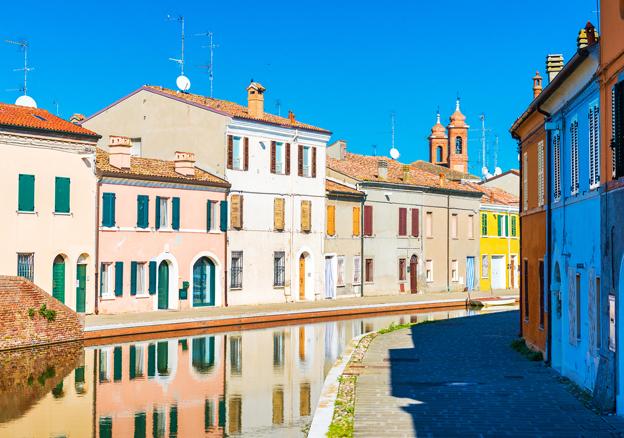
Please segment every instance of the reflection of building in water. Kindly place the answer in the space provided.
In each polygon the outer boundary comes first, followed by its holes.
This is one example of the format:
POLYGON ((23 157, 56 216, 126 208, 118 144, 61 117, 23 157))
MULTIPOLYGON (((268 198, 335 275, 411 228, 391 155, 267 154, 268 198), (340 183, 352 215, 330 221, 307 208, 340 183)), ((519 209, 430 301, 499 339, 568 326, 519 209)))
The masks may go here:
POLYGON ((97 362, 97 403, 96 416, 98 437, 144 437, 149 434, 155 437, 222 436, 225 415, 224 392, 224 336, 201 336, 181 339, 148 341, 133 344, 111 345, 92 350, 97 362))

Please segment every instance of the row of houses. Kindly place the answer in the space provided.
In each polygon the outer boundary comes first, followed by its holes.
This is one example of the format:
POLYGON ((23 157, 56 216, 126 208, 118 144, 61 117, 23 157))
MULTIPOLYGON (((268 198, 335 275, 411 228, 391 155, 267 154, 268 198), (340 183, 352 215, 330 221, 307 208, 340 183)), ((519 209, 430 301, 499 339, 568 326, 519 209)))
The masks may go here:
POLYGON ((2 230, 1 273, 26 277, 78 312, 113 313, 314 300, 351 296, 512 288, 517 286, 519 226, 516 196, 468 174, 468 128, 458 102, 446 129, 438 118, 430 136, 431 160, 404 164, 389 158, 352 154, 341 140, 328 145, 332 132, 297 120, 292 112, 284 118, 264 112, 264 87, 253 81, 247 88, 247 105, 154 86, 144 86, 86 118, 77 115, 67 122, 42 109, 0 104, 0 148, 7 158, 0 163, 6 198, 2 230))
POLYGON ((539 72, 533 79, 533 101, 512 126, 511 133, 518 140, 521 162, 521 256, 522 271, 520 323, 524 340, 534 348, 542 351, 552 367, 591 393, 597 405, 603 409, 623 412, 624 380, 622 376, 624 361, 619 355, 624 337, 618 321, 623 311, 621 298, 624 276, 624 230, 620 218, 624 193, 621 178, 624 174, 624 11, 621 1, 602 1, 600 10, 601 36, 590 22, 578 33, 576 54, 565 64, 561 55, 548 55, 546 67, 549 83, 544 89, 539 72))

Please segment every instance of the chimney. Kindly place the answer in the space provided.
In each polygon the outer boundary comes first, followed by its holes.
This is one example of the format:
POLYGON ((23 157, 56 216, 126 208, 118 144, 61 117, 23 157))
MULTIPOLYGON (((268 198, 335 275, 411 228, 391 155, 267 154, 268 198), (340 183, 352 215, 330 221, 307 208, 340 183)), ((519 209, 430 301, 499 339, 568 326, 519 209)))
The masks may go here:
POLYGON ((129 137, 115 136, 109 136, 109 164, 115 168, 129 170, 131 165, 131 153, 132 143, 129 137))
POLYGON ((258 118, 264 116, 264 99, 263 95, 265 88, 260 84, 252 81, 247 88, 248 94, 248 114, 252 117, 258 118))
POLYGON ((549 83, 553 81, 556 76, 563 68, 564 64, 564 60, 563 55, 559 54, 548 54, 546 62, 546 72, 548 76, 549 83))
POLYGON ((338 140, 339 146, 340 160, 344 160, 346 159, 347 149, 347 142, 344 140, 338 140))
POLYGON ((533 79, 533 98, 535 99, 541 93, 543 88, 542 85, 542 78, 537 70, 535 76, 531 79, 533 79))
POLYGON ((577 39, 577 48, 580 50, 586 47, 590 46, 594 44, 599 40, 599 36, 592 23, 588 21, 585 27, 579 31, 577 39))
POLYGON ((439 182, 441 187, 445 187, 446 183, 446 175, 443 173, 439 173, 439 182))
POLYGON ((403 182, 408 182, 410 171, 410 165, 404 164, 402 167, 402 178, 403 182))
POLYGON ((83 114, 75 113, 70 117, 69 121, 74 124, 79 124, 83 121, 85 120, 85 116, 83 114))
POLYGON ((387 179, 388 173, 388 161, 384 158, 379 158, 378 161, 378 178, 383 180, 387 179))
POLYGON ((295 122, 295 115, 290 109, 288 113, 288 118, 291 124, 294 124, 295 122))
POLYGON ((176 151, 175 154, 174 166, 175 172, 181 175, 186 176, 195 176, 195 156, 193 153, 176 151))

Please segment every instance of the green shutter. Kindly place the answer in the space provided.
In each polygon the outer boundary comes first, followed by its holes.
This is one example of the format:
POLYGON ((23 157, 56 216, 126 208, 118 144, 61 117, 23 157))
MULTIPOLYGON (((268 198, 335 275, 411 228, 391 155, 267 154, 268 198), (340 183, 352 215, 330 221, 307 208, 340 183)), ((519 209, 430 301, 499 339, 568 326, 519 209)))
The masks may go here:
POLYGON ((170 426, 169 430, 170 432, 168 437, 173 438, 177 437, 178 427, 178 412, 177 405, 173 405, 170 409, 170 426))
POLYGON ((149 197, 145 195, 137 195, 137 228, 148 228, 149 224, 149 197))
POLYGON ((19 174, 18 199, 18 211, 29 212, 34 212, 34 190, 35 176, 33 175, 19 174))
POLYGON ((136 376, 136 370, 135 366, 136 362, 136 347, 132 344, 129 349, 129 373, 130 379, 134 379, 136 376))
POLYGON ((112 438, 112 418, 110 417, 100 417, 99 420, 99 438, 112 438))
POLYGON ((481 232, 482 236, 487 236, 488 232, 488 220, 487 213, 485 213, 481 215, 481 232))
POLYGON ((207 214, 206 219, 207 217, 206 227, 206 231, 209 232, 212 228, 212 219, 213 221, 212 214, 212 202, 214 201, 208 200, 207 201, 207 214))
POLYGON ((138 263, 132 260, 131 265, 131 276, 130 281, 131 279, 130 288, 130 292, 131 296, 132 296, 136 295, 137 279, 137 265, 138 263))
POLYGON ((149 344, 148 347, 148 377, 154 377, 155 375, 156 352, 156 348, 154 344, 149 344))
POLYGON ((157 369, 159 375, 169 375, 168 347, 168 341, 157 342, 157 369))
POLYGON ((75 369, 75 384, 82 383, 86 382, 85 381, 85 367, 83 366, 75 369))
POLYGON ((156 229, 160 229, 160 216, 161 218, 160 203, 161 197, 156 196, 155 213, 155 227, 156 229))
POLYGON ((115 193, 103 193, 102 212, 102 226, 107 227, 115 227, 115 200, 116 196, 115 193))
POLYGON ((154 261, 150 261, 149 264, 149 283, 148 287, 149 293, 150 295, 154 295, 156 293, 157 271, 157 263, 154 261))
POLYGON ((116 262, 115 265, 115 296, 122 296, 123 294, 123 262, 116 262))
POLYGON ((498 236, 502 236, 502 217, 501 215, 497 215, 497 220, 498 236))
POLYGON ((224 200, 220 202, 220 229, 222 232, 226 232, 228 227, 228 202, 224 200))
POLYGON ((55 177, 55 213, 70 213, 70 178, 62 177, 55 177))
POLYGON ((221 427, 225 427, 226 419, 226 409, 225 400, 224 398, 220 398, 218 406, 218 425, 221 427))
POLYGON ((114 381, 120 381, 122 377, 122 348, 118 346, 114 348, 113 355, 114 362, 113 377, 114 381))
POLYGON ((172 197, 172 229, 177 230, 179 230, 180 226, 180 198, 176 197, 172 197))
POLYGON ((135 414, 134 423, 134 438, 146 438, 146 414, 143 412, 135 414))

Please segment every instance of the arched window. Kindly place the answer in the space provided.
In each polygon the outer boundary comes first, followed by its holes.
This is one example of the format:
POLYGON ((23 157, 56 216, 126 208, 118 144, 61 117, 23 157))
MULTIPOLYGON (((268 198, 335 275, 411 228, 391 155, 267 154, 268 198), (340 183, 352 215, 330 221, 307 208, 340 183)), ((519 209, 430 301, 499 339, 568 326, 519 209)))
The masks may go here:
POLYGON ((443 150, 442 146, 438 146, 437 149, 436 158, 436 162, 438 162, 438 163, 443 161, 443 150))
POLYGON ((455 140, 455 144, 456 154, 462 154, 463 146, 463 141, 461 137, 459 136, 457 136, 455 140))
POLYGON ((209 337, 194 338, 192 341, 192 365, 197 372, 201 373, 207 373, 211 371, 215 363, 215 338, 213 336, 209 337))
POLYGON ((65 301, 65 258, 61 255, 57 255, 53 262, 53 297, 62 302, 63 304, 65 301))

